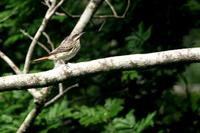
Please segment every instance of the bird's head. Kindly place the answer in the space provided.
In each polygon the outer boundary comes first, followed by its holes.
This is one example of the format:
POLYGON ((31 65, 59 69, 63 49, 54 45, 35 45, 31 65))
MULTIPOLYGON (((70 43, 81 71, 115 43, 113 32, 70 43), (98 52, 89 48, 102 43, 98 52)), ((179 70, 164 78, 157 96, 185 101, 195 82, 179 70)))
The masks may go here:
POLYGON ((73 41, 77 41, 85 32, 80 32, 82 33, 74 34, 72 37, 72 39, 73 41))

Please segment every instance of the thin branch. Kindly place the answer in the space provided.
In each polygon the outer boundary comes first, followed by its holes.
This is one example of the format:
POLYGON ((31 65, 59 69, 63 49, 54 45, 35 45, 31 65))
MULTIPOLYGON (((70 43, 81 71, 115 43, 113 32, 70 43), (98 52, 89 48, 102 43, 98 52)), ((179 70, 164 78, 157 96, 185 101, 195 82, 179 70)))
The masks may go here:
POLYGON ((127 3, 126 9, 125 10, 122 16, 124 18, 128 11, 130 6, 130 0, 128 0, 127 3))
POLYGON ((56 0, 52 0, 52 4, 51 2, 53 9, 52 7, 49 11, 51 12, 49 12, 49 16, 51 16, 55 13, 59 6, 60 7, 61 6, 64 1, 65 0, 60 0, 58 4, 56 6, 56 0))
POLYGON ((200 62, 200 48, 189 48, 187 49, 171 50, 160 52, 151 53, 145 54, 139 54, 119 56, 111 57, 84 62, 72 64, 68 63, 67 65, 64 64, 51 70, 43 72, 30 74, 24 74, 1 77, 0 78, 0 91, 13 90, 13 89, 18 90, 33 87, 45 86, 56 83, 61 82, 69 78, 84 75, 100 72, 102 72, 123 69, 121 70, 140 68, 144 68, 149 67, 166 64, 172 63, 185 62, 200 62))
MULTIPOLYGON (((130 0, 127 0, 127 5, 125 9, 123 14, 122 15, 118 15, 114 7, 109 1, 110 0, 105 0, 107 4, 108 4, 110 8, 113 13, 112 15, 96 15, 92 17, 98 19, 114 18, 121 19, 125 18, 126 15, 130 7, 130 2, 131 4, 130 0)), ((64 12, 64 14, 62 13, 57 13, 57 15, 63 16, 65 13, 65 15, 70 17, 73 18, 79 18, 82 16, 80 15, 75 15, 71 14, 63 8, 60 9, 64 12)))
POLYGON ((51 6, 50 1, 51 0, 43 0, 45 1, 41 3, 49 7, 51 6))
POLYGON ((73 85, 64 90, 62 93, 60 93, 54 97, 49 101, 45 103, 44 107, 47 107, 51 105, 61 98, 63 96, 71 89, 79 86, 77 85, 79 84, 74 84, 76 85, 73 85))
MULTIPOLYGON (((125 10, 123 14, 124 15, 119 16, 121 15, 118 15, 114 7, 109 1, 110 0, 105 0, 108 5, 113 13, 113 15, 106 15, 104 17, 108 16, 106 17, 111 18, 109 17, 113 16, 113 18, 124 18, 127 13, 128 10, 130 6, 130 0, 127 0, 127 5, 125 10)), ((102 15, 101 18, 103 17, 102 15)))
POLYGON ((72 18, 80 18, 81 15, 73 15, 71 14, 62 7, 61 8, 61 9, 63 13, 58 13, 55 15, 64 16, 68 16, 72 18))
POLYGON ((54 45, 49 36, 46 32, 43 32, 43 34, 46 38, 47 40, 47 42, 50 46, 52 51, 53 50, 55 49, 54 45))
POLYGON ((59 94, 62 94, 64 89, 63 83, 59 83, 59 87, 58 85, 59 89, 59 94))
POLYGON ((18 128, 17 133, 23 133, 27 132, 27 128, 28 130, 29 128, 34 121, 35 119, 41 111, 41 107, 37 107, 36 105, 36 107, 32 109, 26 117, 22 124, 21 123, 19 130, 18 128))
POLYGON ((105 24, 106 23, 105 19, 99 28, 98 31, 99 32, 100 32, 105 24))
POLYGON ((16 74, 21 74, 21 71, 20 70, 14 62, 7 56, 1 51, 0 52, 0 57, 11 67, 16 74))
POLYGON ((48 10, 47 11, 41 25, 40 26, 34 37, 33 41, 31 43, 27 53, 25 61, 24 68, 23 72, 26 73, 29 71, 31 56, 32 58, 32 54, 34 50, 36 44, 39 38, 46 27, 47 24, 49 20, 52 16, 56 10, 64 1, 65 0, 60 0, 60 2, 56 5, 52 3, 48 10))
MULTIPOLYGON (((123 16, 119 16, 109 15, 96 15, 92 17, 95 19, 107 19, 112 18, 121 19, 125 18, 123 16)), ((80 15, 76 15, 68 14, 70 15, 66 15, 72 18, 79 18, 82 16, 80 15)))
MULTIPOLYGON (((39 91, 34 88, 30 89, 28 89, 29 93, 33 96, 35 101, 39 101, 37 100, 41 98, 43 94, 39 91)), ((43 44, 38 41, 37 42, 39 45, 40 46, 47 52, 50 53, 50 50, 43 44)), ((20 29, 20 32, 23 32, 21 33, 28 37, 32 40, 34 39, 34 38, 22 29, 20 29)))
POLYGON ((109 0, 105 0, 105 1, 108 5, 113 13, 114 16, 118 16, 116 12, 114 7, 112 5, 109 0))
MULTIPOLYGON (((45 45, 38 41, 37 40, 38 45, 44 49, 47 53, 50 53, 51 52, 45 45)), ((26 32, 25 31, 25 30, 20 29, 20 32, 26 36, 30 39, 33 40, 34 39, 31 35, 26 32)))

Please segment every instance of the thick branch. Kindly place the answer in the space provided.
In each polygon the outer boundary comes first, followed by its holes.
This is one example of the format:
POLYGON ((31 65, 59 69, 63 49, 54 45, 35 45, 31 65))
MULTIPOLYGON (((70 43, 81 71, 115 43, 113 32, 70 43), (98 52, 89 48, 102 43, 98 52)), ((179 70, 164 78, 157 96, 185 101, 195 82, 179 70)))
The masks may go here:
POLYGON ((67 79, 71 77, 89 74, 99 72, 122 69, 127 69, 142 68, 152 66, 172 63, 183 62, 195 62, 200 61, 200 48, 190 48, 188 49, 170 50, 168 51, 143 54, 128 55, 112 57, 83 62, 80 63, 70 64, 65 65, 65 64, 51 70, 43 72, 30 74, 24 74, 9 76, 1 77, 0 80, 0 91, 10 90, 14 88, 16 89, 20 89, 20 87, 24 87, 28 88, 32 87, 47 86, 47 85, 57 83, 67 79))

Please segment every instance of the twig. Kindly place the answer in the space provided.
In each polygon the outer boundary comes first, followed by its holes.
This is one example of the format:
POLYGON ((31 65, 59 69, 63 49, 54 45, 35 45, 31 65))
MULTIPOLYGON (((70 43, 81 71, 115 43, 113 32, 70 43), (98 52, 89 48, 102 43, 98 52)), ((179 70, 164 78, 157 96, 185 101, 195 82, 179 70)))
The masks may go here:
POLYGON ((46 32, 43 32, 43 34, 46 38, 47 40, 47 42, 50 46, 52 51, 53 50, 55 49, 54 45, 49 36, 46 32))
POLYGON ((124 18, 128 11, 130 6, 130 0, 128 0, 127 3, 127 5, 123 15, 121 16, 124 18))
POLYGON ((73 85, 62 91, 64 92, 60 93, 54 97, 49 101, 45 103, 44 107, 47 107, 54 103, 67 93, 70 89, 77 87, 78 87, 78 84, 74 84, 76 85, 73 85))
POLYGON ((7 56, 1 51, 0 52, 0 57, 11 67, 16 74, 21 74, 21 71, 20 70, 14 62, 7 56))
MULTIPOLYGON (((71 14, 62 7, 61 8, 61 9, 66 17, 67 16, 68 16, 72 18, 80 18, 81 15, 73 15, 71 14)), ((63 16, 63 14, 61 15, 59 14, 61 13, 56 14, 58 15, 63 16)))
POLYGON ((29 47, 26 57, 25 61, 24 68, 23 72, 26 73, 29 71, 30 63, 30 62, 34 48, 39 38, 46 27, 47 24, 49 20, 52 16, 56 10, 64 1, 65 0, 60 0, 60 2, 56 5, 52 3, 48 10, 47 11, 41 25, 40 26, 34 37, 34 38, 29 47))
MULTIPOLYGON (((105 0, 108 5, 113 13, 113 15, 109 16, 111 15, 107 15, 107 16, 108 17, 114 16, 112 17, 117 18, 124 18, 127 13, 128 10, 130 6, 130 0, 127 0, 127 5, 125 10, 123 14, 124 15, 119 16, 121 15, 118 15, 115 9, 109 1, 110 0, 105 0)), ((106 15, 104 16, 105 17, 106 17, 106 15)), ((103 17, 102 15, 101 18, 103 17)))
POLYGON ((105 19, 99 28, 98 31, 99 33, 105 24, 106 22, 106 21, 105 19))
POLYGON ((41 3, 45 5, 49 7, 50 7, 50 0, 43 0, 45 1, 41 3))
POLYGON ((55 12, 56 15, 61 16, 66 16, 66 14, 64 13, 59 12, 55 12))
POLYGON ((59 94, 62 94, 64 89, 63 83, 59 83, 59 87, 58 85, 59 89, 59 94))
MULTIPOLYGON (((117 14, 117 13, 114 7, 109 1, 110 0, 105 0, 108 5, 110 8, 113 14, 111 15, 96 15, 92 17, 98 19, 114 18, 121 19, 125 18, 125 16, 127 13, 130 6, 130 0, 127 0, 127 5, 124 12, 121 16, 117 14)), ((66 11, 65 9, 61 8, 61 9, 64 13, 65 15, 70 17, 73 18, 79 18, 82 16, 80 15, 73 15, 66 11)), ((63 16, 63 14, 56 14, 59 15, 63 16)))
MULTIPOLYGON (((45 45, 38 41, 37 40, 38 45, 44 49, 47 53, 50 53, 51 52, 45 45)), ((20 29, 20 33, 21 32, 26 36, 32 40, 34 39, 31 35, 26 32, 25 31, 25 30, 20 29)))
POLYGON ((118 16, 116 12, 114 7, 112 5, 109 0, 105 0, 105 1, 108 5, 113 13, 114 16, 118 16))

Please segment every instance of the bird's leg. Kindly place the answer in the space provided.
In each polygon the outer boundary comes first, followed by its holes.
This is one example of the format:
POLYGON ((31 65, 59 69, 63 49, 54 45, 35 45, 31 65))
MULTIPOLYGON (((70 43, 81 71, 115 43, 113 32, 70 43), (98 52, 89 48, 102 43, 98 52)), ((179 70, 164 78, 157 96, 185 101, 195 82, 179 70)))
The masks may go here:
POLYGON ((65 64, 64 60, 56 60, 55 62, 54 60, 55 67, 57 67, 63 64, 65 64))

